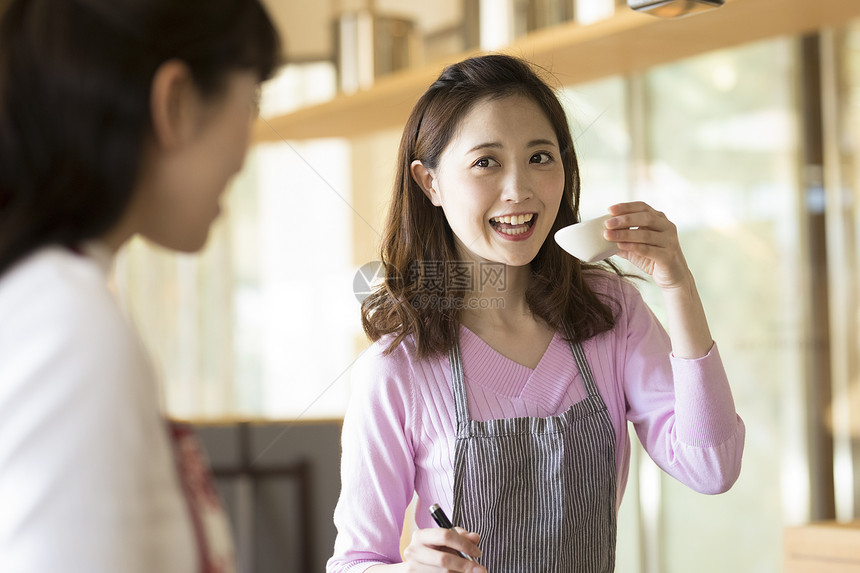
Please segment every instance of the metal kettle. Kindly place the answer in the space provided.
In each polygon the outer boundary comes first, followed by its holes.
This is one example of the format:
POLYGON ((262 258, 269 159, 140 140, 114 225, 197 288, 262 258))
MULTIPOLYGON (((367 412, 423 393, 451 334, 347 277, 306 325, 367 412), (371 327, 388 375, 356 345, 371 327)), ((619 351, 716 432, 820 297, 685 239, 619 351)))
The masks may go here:
POLYGON ((718 8, 724 4, 725 0, 627 0, 628 6, 634 10, 651 14, 659 17, 668 18, 679 18, 707 10, 718 8))

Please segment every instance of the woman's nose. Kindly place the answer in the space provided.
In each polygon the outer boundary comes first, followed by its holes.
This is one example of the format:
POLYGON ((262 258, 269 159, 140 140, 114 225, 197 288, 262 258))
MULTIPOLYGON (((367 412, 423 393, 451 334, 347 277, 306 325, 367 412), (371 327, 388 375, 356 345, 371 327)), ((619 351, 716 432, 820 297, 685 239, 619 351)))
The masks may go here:
POLYGON ((504 183, 504 187, 502 193, 502 201, 521 202, 532 196, 531 185, 525 170, 515 169, 511 169, 505 178, 504 183))

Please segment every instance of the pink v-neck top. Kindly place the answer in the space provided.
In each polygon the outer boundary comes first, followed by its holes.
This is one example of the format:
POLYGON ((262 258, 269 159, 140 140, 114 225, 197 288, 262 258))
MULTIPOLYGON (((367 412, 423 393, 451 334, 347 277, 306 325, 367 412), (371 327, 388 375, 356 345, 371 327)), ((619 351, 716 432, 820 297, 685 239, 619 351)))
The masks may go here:
MULTIPOLYGON (((386 356, 383 352, 390 339, 375 342, 360 358, 352 370, 352 394, 343 429, 342 490, 334 517, 338 532, 334 554, 328 564, 328 572, 358 572, 375 564, 400 562, 399 544, 405 510, 417 492, 416 522, 419 528, 435 527, 426 508, 437 502, 451 515, 456 424, 448 355, 419 360, 409 339, 386 356)), ((620 504, 629 472, 630 444, 627 423, 631 421, 643 446, 660 468, 696 491, 711 494, 727 491, 740 473, 745 427, 736 412, 728 381, 715 345, 706 356, 691 360, 673 358, 668 335, 631 284, 614 276, 591 280, 592 288, 617 302, 617 320, 615 328, 582 344, 599 390, 615 427, 618 486, 616 508, 620 504)), ((470 416, 475 420, 558 415, 587 396, 569 345, 558 332, 534 371, 503 356, 465 327, 460 328, 460 343, 470 416)))

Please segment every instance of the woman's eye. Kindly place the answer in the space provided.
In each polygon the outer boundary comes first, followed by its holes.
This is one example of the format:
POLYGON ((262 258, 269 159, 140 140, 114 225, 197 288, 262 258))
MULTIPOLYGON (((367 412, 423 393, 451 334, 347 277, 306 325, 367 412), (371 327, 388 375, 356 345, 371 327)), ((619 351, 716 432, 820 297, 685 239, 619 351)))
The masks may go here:
POLYGON ((486 168, 494 166, 499 165, 498 162, 491 158, 481 158, 474 163, 474 167, 486 168))
POLYGON ((533 163, 543 164, 551 162, 553 159, 551 155, 545 152, 539 152, 541 153, 536 153, 531 157, 530 162, 533 163))

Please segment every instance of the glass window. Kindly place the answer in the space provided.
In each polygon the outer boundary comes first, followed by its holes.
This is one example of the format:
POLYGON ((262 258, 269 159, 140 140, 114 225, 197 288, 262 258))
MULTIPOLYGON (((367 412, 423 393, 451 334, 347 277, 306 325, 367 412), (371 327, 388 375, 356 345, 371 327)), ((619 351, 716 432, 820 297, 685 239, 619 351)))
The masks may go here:
POLYGON ((799 143, 795 97, 796 60, 793 41, 781 39, 713 53, 654 69, 645 76, 648 172, 638 183, 636 195, 664 212, 677 224, 686 256, 696 280, 747 431, 743 470, 739 481, 729 493, 712 497, 699 495, 664 475, 662 479, 662 513, 659 550, 662 572, 781 571, 781 530, 785 523, 807 519, 809 491, 805 451, 804 376, 804 354, 810 342, 805 337, 803 278, 806 266, 802 253, 801 200, 798 184, 799 143))
POLYGON ((825 178, 828 190, 828 257, 830 261, 830 333, 833 381, 834 474, 837 518, 846 520, 860 518, 860 204, 857 199, 860 186, 860 20, 836 32, 836 52, 835 56, 836 78, 832 103, 835 107, 830 135, 832 140, 828 141, 825 178))
POLYGON ((580 169, 581 185, 580 211, 583 219, 593 218, 604 214, 610 205, 627 200, 631 197, 631 142, 627 116, 626 81, 622 78, 617 77, 597 82, 565 88, 558 94, 566 110, 580 169))
MULTIPOLYGON (((706 307, 712 329, 730 378, 738 408, 748 428, 742 477, 728 494, 712 497, 698 494, 658 471, 635 440, 630 480, 619 517, 618 569, 626 571, 779 571, 781 560, 782 525, 807 519, 809 488, 806 468, 803 359, 805 349, 800 194, 797 181, 799 148, 795 91, 795 50, 791 40, 779 40, 711 54, 654 69, 641 78, 613 79, 567 89, 564 94, 582 171, 582 218, 597 216, 614 202, 640 199, 663 211, 678 225, 682 243, 706 307)), ((637 285, 659 318, 663 316, 661 296, 650 283, 637 285)))

